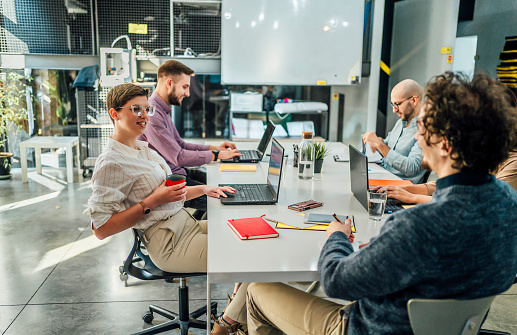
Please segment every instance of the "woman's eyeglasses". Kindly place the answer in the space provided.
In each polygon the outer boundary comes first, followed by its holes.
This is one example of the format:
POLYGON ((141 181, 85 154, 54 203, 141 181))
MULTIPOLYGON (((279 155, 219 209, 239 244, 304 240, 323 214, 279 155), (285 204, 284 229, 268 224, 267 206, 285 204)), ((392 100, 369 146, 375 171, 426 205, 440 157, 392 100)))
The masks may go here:
POLYGON ((155 112, 156 106, 150 105, 146 107, 145 107, 138 105, 132 105, 128 107, 119 107, 116 109, 121 108, 126 108, 131 109, 131 110, 135 116, 141 116, 143 111, 145 110, 145 111, 148 116, 153 116, 155 112))

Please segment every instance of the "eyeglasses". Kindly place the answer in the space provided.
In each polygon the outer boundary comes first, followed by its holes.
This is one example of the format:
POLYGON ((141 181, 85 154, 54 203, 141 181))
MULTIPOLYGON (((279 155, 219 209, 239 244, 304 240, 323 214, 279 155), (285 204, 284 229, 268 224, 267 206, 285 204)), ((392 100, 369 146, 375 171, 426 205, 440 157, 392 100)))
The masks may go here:
POLYGON ((150 105, 146 107, 145 107, 138 105, 132 105, 128 107, 119 107, 116 109, 122 108, 126 108, 131 109, 131 110, 135 116, 141 116, 143 111, 145 110, 146 114, 149 116, 153 116, 155 112, 156 106, 150 105))
POLYGON ((410 96, 412 97, 409 97, 399 102, 393 103, 394 102, 390 102, 391 107, 394 108, 399 109, 400 105, 404 102, 414 97, 415 96, 410 96))

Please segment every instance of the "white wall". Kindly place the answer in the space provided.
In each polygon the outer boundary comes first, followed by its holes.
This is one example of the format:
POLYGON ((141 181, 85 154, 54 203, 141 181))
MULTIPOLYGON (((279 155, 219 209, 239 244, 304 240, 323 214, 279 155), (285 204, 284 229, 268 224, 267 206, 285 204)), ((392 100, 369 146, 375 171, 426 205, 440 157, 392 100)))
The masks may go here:
MULTIPOLYGON (((408 0, 395 3, 391 55, 389 93, 396 84, 405 79, 413 79, 423 86, 434 76, 447 71, 452 71, 452 63, 447 63, 447 54, 441 54, 441 47, 454 47, 457 28, 457 23, 459 8, 459 0, 408 0)), ((399 116, 392 113, 392 108, 387 105, 387 131, 391 130, 399 116)))
POLYGON ((380 68, 380 59, 382 43, 382 36, 384 13, 384 1, 376 0, 372 9, 373 13, 371 64, 370 78, 361 78, 361 84, 357 86, 331 86, 331 92, 329 137, 330 141, 340 141, 346 144, 360 145, 361 135, 368 131, 375 131, 377 111, 380 68), (339 108, 338 101, 332 97, 336 94, 345 94, 344 121, 342 125, 338 124, 338 112, 339 108), (343 127, 343 138, 337 138, 338 127, 343 127))

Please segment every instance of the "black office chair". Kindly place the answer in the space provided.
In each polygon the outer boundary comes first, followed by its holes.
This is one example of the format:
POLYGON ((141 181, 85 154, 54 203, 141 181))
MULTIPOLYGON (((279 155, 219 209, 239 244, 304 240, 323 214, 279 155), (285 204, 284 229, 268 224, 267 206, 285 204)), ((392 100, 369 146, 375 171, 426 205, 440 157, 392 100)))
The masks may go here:
MULTIPOLYGON (((162 271, 152 262, 149 256, 142 251, 142 245, 140 236, 136 230, 132 229, 134 237, 134 241, 132 249, 123 265, 120 269, 122 281, 127 274, 142 280, 150 280, 163 279, 168 282, 172 282, 175 279, 180 279, 179 294, 179 314, 170 311, 155 305, 150 305, 148 310, 143 316, 144 322, 149 324, 153 321, 154 317, 153 313, 157 313, 171 320, 170 321, 145 329, 134 334, 155 334, 178 328, 181 330, 181 335, 188 335, 188 328, 207 329, 207 322, 196 319, 207 312, 207 306, 200 308, 189 314, 188 286, 186 284, 186 278, 206 275, 206 273, 173 273, 162 271), (136 264, 140 261, 144 261, 144 266, 139 268, 136 264)), ((211 313, 217 316, 217 302, 212 302, 211 307, 211 313)), ((209 316, 206 320, 210 320, 209 316)))

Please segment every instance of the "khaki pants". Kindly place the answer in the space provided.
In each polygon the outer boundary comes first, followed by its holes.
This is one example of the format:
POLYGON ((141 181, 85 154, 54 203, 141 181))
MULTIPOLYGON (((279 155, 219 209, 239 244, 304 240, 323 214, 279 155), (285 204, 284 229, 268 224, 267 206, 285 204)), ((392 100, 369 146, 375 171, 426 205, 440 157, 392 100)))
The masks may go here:
POLYGON ((248 288, 247 295, 248 316, 247 318, 249 335, 280 335, 284 333, 288 335, 314 334, 337 335, 347 334, 348 324, 348 317, 352 308, 353 304, 344 306, 312 295, 281 283, 251 283, 248 288))
MULTIPOLYGON (((142 239, 153 263, 162 270, 175 273, 206 272, 207 268, 207 220, 197 221, 184 208, 167 220, 162 221, 147 229, 143 235, 142 239)), ((246 309, 246 291, 248 284, 246 283, 241 285, 234 299, 225 312, 231 319, 241 323, 246 323, 247 310, 246 309)))
POLYGON ((207 266, 207 224, 206 220, 200 221, 195 220, 183 207, 179 212, 174 215, 167 220, 159 222, 145 231, 142 239, 153 262, 159 269, 169 272, 183 273, 196 272, 206 272, 207 266))

